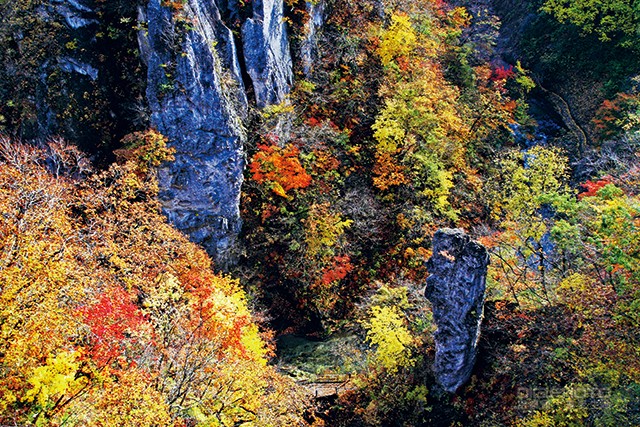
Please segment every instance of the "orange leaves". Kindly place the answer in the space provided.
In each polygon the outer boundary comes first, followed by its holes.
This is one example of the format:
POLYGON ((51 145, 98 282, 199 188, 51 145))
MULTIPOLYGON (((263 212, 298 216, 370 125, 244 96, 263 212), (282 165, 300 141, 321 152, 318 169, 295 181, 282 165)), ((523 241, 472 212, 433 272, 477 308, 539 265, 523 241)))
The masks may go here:
POLYGON ((376 155, 376 162, 373 169, 374 176, 373 181, 375 187, 383 191, 387 190, 391 187, 409 183, 409 181, 405 174, 405 169, 402 165, 398 164, 398 160, 388 152, 378 152, 376 155))
MULTIPOLYGON (((61 156, 56 161, 62 166, 52 173, 42 166, 50 152, 0 144, 0 368, 0 424, 58 425, 69 422, 70 413, 84 425, 183 425, 185 414, 200 413, 202 424, 219 425, 254 421, 257 413, 280 417, 266 405, 271 395, 265 379, 276 375, 267 364, 268 351, 237 281, 214 274, 207 254, 166 223, 150 190, 141 198, 139 189, 157 187, 154 170, 167 152, 162 135, 151 132, 135 135, 122 163, 82 181, 60 177, 61 171, 77 175, 78 168, 61 156)), ((278 390, 279 398, 287 402, 286 390, 278 390)))
POLYGON ((299 149, 293 145, 289 145, 284 148, 274 145, 258 145, 259 150, 253 157, 249 167, 251 173, 254 180, 259 183, 266 185, 276 194, 282 197, 289 198, 287 192, 294 189, 302 189, 308 187, 311 183, 311 177, 301 165, 299 157, 299 149))
POLYGON ((578 194, 579 201, 585 197, 593 197, 597 195, 597 193, 600 189, 613 182, 612 177, 606 176, 596 181, 587 180, 585 183, 581 184, 583 191, 578 194))
POLYGON ((602 138, 611 138, 625 131, 637 130, 640 126, 640 116, 638 112, 640 109, 640 95, 634 94, 618 93, 614 99, 604 101, 597 111, 593 122, 597 130, 602 138))
POLYGON ((335 257, 334 261, 332 266, 325 268, 322 275, 321 284, 326 285, 341 280, 345 278, 347 274, 353 270, 353 266, 350 261, 350 257, 346 255, 335 257))

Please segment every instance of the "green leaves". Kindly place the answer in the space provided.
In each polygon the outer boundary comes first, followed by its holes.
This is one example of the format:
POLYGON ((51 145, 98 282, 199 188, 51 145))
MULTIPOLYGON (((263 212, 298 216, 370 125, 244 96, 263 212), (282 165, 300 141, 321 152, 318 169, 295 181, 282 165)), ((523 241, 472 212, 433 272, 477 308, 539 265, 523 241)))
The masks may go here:
POLYGON ((493 200, 494 204, 493 209, 494 215, 508 219, 523 219, 529 217, 540 217, 539 210, 546 204, 558 209, 570 210, 573 192, 566 184, 569 169, 567 159, 558 148, 537 146, 525 151, 510 151, 498 163, 499 170, 494 187, 493 200))
POLYGON ((640 10, 635 2, 624 0, 546 0, 543 6, 542 11, 552 14, 561 22, 568 21, 580 27, 586 33, 596 33, 602 41, 610 41, 616 36, 621 34, 627 37, 620 43, 626 47, 634 47, 632 43, 637 36, 640 23, 640 10))

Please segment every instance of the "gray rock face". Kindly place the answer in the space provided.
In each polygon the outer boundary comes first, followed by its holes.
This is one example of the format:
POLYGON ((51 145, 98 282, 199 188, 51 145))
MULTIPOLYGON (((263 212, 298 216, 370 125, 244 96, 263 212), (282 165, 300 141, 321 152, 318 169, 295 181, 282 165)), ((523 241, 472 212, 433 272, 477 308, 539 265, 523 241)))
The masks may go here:
POLYGON ((51 0, 51 3, 59 14, 63 16, 68 26, 73 29, 78 29, 98 23, 94 11, 87 0, 51 0))
POLYGON ((436 352, 434 368, 436 379, 445 391, 453 393, 469 379, 475 362, 484 306, 486 277, 489 258, 487 250, 480 244, 471 240, 461 229, 441 229, 436 232, 433 238, 433 254, 426 264, 430 275, 427 280, 425 295, 432 303, 433 316, 438 328, 435 334, 436 352))
MULTIPOLYGON (((43 140, 59 132, 66 123, 59 123, 56 117, 58 111, 49 104, 45 98, 50 86, 49 81, 50 75, 60 72, 69 77, 69 83, 60 84, 61 90, 68 96, 74 92, 81 93, 81 87, 87 87, 87 78, 94 82, 98 77, 98 70, 94 65, 89 63, 88 55, 78 54, 82 49, 78 49, 75 57, 69 56, 62 57, 52 56, 48 57, 41 66, 40 81, 41 90, 37 101, 38 125, 38 134, 43 140)), ((87 0, 51 0, 42 4, 38 11, 43 20, 60 23, 55 36, 59 38, 69 34, 94 49, 95 42, 93 44, 94 33, 99 23, 95 12, 88 4, 87 0)), ((76 123, 66 125, 72 129, 76 123)))
POLYGON ((175 160, 159 170, 160 197, 164 211, 172 223, 190 236, 192 240, 203 245, 222 268, 233 259, 231 255, 240 227, 239 203, 244 164, 243 143, 245 139, 242 121, 246 113, 247 103, 241 79, 236 48, 231 31, 222 22, 218 8, 213 0, 188 0, 184 6, 182 19, 176 19, 172 10, 162 6, 160 0, 150 0, 146 9, 141 11, 140 18, 147 26, 147 33, 141 32, 139 42, 148 67, 147 97, 152 114, 151 123, 169 139, 170 145, 176 149, 175 160))
POLYGON ((312 67, 317 55, 318 32, 323 28, 325 17, 325 4, 324 0, 318 0, 313 2, 307 1, 305 5, 309 18, 305 25, 305 37, 300 46, 300 55, 304 74, 308 77, 311 75, 312 67))
POLYGON ((283 102, 290 91, 293 77, 292 70, 292 62, 286 25, 283 20, 283 0, 253 0, 253 18, 247 20, 242 27, 243 50, 247 71, 253 83, 257 107, 262 108, 268 105, 277 104, 283 102))

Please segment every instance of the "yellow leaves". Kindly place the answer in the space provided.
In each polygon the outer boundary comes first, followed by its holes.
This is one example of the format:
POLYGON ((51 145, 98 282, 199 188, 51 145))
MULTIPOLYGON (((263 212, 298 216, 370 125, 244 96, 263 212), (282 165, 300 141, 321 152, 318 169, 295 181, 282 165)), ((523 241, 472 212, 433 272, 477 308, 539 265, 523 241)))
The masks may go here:
POLYGON ((90 425, 106 427, 169 426, 173 425, 168 406, 164 400, 162 394, 153 385, 147 373, 131 369, 131 370, 112 372, 101 377, 102 386, 89 396, 82 399, 73 406, 69 421, 75 422, 79 425, 90 425))
POLYGON ((150 129, 143 132, 136 132, 126 135, 122 141, 126 148, 122 150, 116 150, 115 154, 120 158, 132 162, 133 166, 132 168, 140 173, 145 174, 152 168, 156 168, 165 162, 174 160, 173 155, 176 149, 167 147, 167 138, 154 129, 150 129))
POLYGON ((48 356, 46 365, 37 368, 36 367, 27 382, 33 387, 24 396, 23 401, 28 402, 32 402, 37 399, 40 406, 45 407, 51 404, 55 404, 55 401, 65 396, 73 395, 88 384, 86 377, 77 375, 80 364, 78 360, 79 354, 76 350, 58 353, 55 357, 48 356))
POLYGON ((469 25, 471 21, 471 17, 466 8, 464 7, 456 7, 447 13, 448 20, 449 19, 452 26, 457 29, 460 29, 469 25))
MULTIPOLYGON (((284 116, 294 114, 295 110, 293 105, 286 101, 279 104, 275 104, 266 106, 265 108, 261 110, 261 114, 264 120, 280 119, 284 116)), ((301 89, 305 91, 312 92, 315 87, 311 82, 303 81, 298 83, 301 89)))
POLYGON ((349 228, 353 221, 348 219, 343 219, 340 214, 331 212, 329 203, 320 203, 311 206, 308 217, 305 221, 305 242, 307 246, 306 253, 310 259, 314 259, 318 257, 323 258, 334 255, 334 248, 340 243, 340 239, 347 228, 349 228))
POLYGON ((568 161, 565 155, 559 149, 550 147, 536 146, 524 152, 516 151, 509 152, 499 160, 500 174, 500 183, 494 195, 494 213, 503 215, 509 218, 518 218, 534 216, 539 208, 546 202, 560 202, 559 196, 569 196, 572 192, 566 184, 568 176, 568 161))
MULTIPOLYGON (((458 90, 446 81, 440 67, 423 52, 410 61, 399 61, 401 75, 388 71, 388 82, 380 88, 380 95, 385 98, 384 106, 372 127, 376 144, 373 184, 380 190, 386 191, 393 187, 409 184, 413 186, 416 195, 428 199, 438 213, 451 214, 448 201, 449 192, 452 187, 452 171, 466 170, 465 151, 463 143, 467 130, 457 108, 458 90)), ((405 15, 393 15, 390 27, 384 34, 378 50, 384 64, 399 55, 408 55, 407 49, 413 47, 411 43, 401 48, 397 45, 407 33, 412 34, 411 40, 418 40, 422 48, 433 36, 423 34, 418 39, 412 28, 410 19, 405 15)))
POLYGON ((387 29, 382 31, 381 38, 377 52, 380 57, 382 64, 386 66, 399 57, 409 57, 414 49, 417 39, 416 35, 411 22, 407 15, 399 14, 394 14, 391 18, 391 24, 387 29))
POLYGON ((273 181, 270 186, 272 191, 277 195, 281 197, 286 198, 288 197, 285 190, 279 182, 273 181))
MULTIPOLYGON (((258 417, 242 408, 271 415, 275 426, 281 418, 298 419, 299 412, 284 415, 273 413, 267 404, 277 406, 288 401, 287 390, 280 388, 274 397, 266 379, 278 377, 267 364, 268 351, 237 280, 214 274, 207 254, 166 223, 150 190, 157 184, 153 172, 143 176, 131 158, 82 182, 53 177, 42 165, 41 159, 30 151, 28 156, 16 155, 14 165, 0 158, 0 423, 9 419, 14 423, 125 426, 185 424, 182 419, 190 407, 199 406, 211 424, 217 411, 224 407, 224 425, 232 425, 258 417), (105 343, 109 357, 100 358, 99 343, 105 343)), ((154 153, 132 145, 131 149, 149 169, 158 164, 154 153)), ((342 231, 349 224, 340 218, 333 226, 342 231)), ((327 244, 328 236, 320 237, 321 246, 327 244)))
POLYGON ((415 341, 405 326, 400 312, 396 306, 373 306, 371 309, 371 316, 368 321, 362 322, 367 331, 367 341, 376 347, 374 358, 376 364, 391 372, 396 372, 401 367, 406 367, 414 365, 414 361, 411 357, 411 345, 415 341))
POLYGON ((529 72, 524 68, 519 60, 516 63, 516 70, 517 74, 516 81, 520 86, 525 93, 528 93, 536 87, 535 83, 531 77, 529 77, 529 72))
POLYGON ((451 211, 451 207, 448 200, 450 190, 453 188, 453 175, 449 170, 445 170, 443 167, 433 155, 419 153, 414 156, 413 174, 417 179, 418 183, 416 187, 422 190, 418 193, 427 200, 431 202, 435 211, 441 214, 455 216, 454 212, 451 211))
POLYGON ((395 154, 402 145, 406 136, 407 130, 403 124, 403 119, 409 115, 410 113, 405 104, 397 100, 389 99, 385 101, 385 106, 377 117, 375 122, 372 127, 377 144, 376 148, 378 152, 382 152, 391 154, 395 154))
POLYGON ((259 328, 253 323, 246 326, 241 337, 241 342, 248 356, 262 366, 266 366, 267 362, 267 357, 269 350, 265 345, 263 338, 260 333, 259 328))
POLYGON ((564 303, 568 304, 573 309, 588 317, 592 314, 596 315, 601 313, 590 313, 597 305, 593 304, 593 290, 592 288, 595 284, 591 278, 581 273, 572 273, 561 281, 558 286, 558 293, 564 303))

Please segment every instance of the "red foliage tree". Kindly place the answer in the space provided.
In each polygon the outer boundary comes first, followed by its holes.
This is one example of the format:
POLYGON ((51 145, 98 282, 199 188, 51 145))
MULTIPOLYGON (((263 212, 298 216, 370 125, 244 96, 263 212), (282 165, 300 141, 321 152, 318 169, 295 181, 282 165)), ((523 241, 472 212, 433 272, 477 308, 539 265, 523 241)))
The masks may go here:
POLYGON ((596 196, 598 191, 605 186, 612 183, 612 177, 606 176, 596 181, 587 180, 585 183, 581 184, 582 190, 578 195, 578 199, 582 199, 585 197, 592 197, 596 196))
POLYGON ((113 288, 100 295, 95 303, 84 307, 79 310, 83 317, 85 323, 91 330, 94 341, 91 351, 92 357, 99 365, 106 365, 126 351, 127 344, 135 343, 135 336, 144 326, 145 318, 136 305, 132 303, 130 294, 121 288, 113 288))

